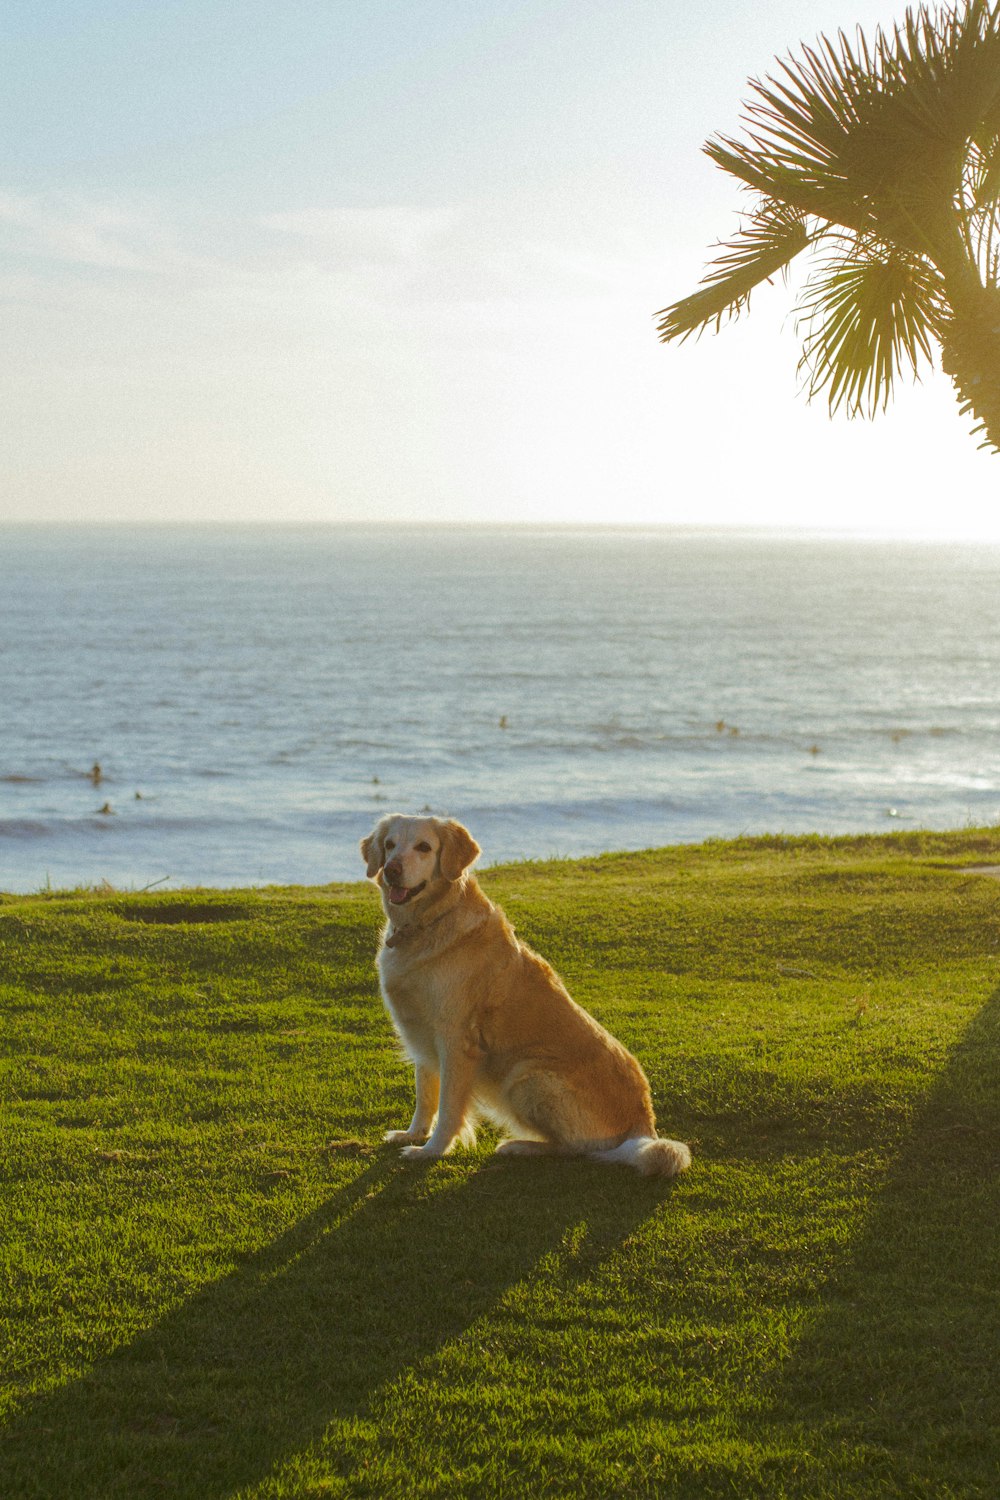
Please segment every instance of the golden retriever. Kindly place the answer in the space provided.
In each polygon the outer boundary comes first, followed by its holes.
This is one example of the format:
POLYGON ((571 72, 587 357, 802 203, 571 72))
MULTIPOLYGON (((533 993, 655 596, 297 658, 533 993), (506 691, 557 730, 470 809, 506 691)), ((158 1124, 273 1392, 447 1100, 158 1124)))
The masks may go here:
POLYGON ((504 1154, 575 1154, 629 1165, 645 1175, 673 1176, 690 1166, 690 1149, 682 1142, 658 1138, 648 1082, 637 1060, 571 998, 551 966, 518 939, 502 911, 486 898, 470 868, 481 849, 461 823, 432 817, 384 816, 360 847, 369 876, 379 886, 386 918, 377 962, 384 1001, 415 1072, 415 1111, 407 1129, 388 1132, 385 1140, 403 1144, 406 1158, 433 1159, 448 1153, 458 1141, 473 1145, 477 1117, 492 1118, 508 1136, 497 1149, 504 1154))

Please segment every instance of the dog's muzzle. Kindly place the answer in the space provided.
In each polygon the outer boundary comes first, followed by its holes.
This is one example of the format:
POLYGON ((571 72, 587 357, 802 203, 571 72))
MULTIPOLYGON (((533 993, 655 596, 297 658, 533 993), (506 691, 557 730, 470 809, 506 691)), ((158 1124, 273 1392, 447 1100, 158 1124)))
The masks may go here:
POLYGON ((394 905, 404 905, 423 891, 426 885, 426 880, 415 887, 409 888, 387 882, 386 887, 390 903, 394 905))

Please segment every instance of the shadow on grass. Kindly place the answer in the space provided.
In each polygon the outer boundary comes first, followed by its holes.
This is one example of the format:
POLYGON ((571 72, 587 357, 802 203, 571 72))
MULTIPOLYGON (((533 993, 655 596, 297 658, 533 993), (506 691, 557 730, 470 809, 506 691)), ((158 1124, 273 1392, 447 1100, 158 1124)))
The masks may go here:
POLYGON ((12 1500, 107 1500, 161 1495, 216 1500, 265 1477, 281 1460, 317 1439, 333 1419, 365 1414, 376 1392, 469 1327, 561 1242, 569 1226, 587 1222, 589 1263, 602 1259, 664 1200, 670 1187, 584 1163, 513 1162, 479 1169, 400 1167, 393 1152, 381 1155, 338 1194, 230 1275, 206 1287, 129 1345, 102 1360, 85 1375, 27 1406, 0 1442, 0 1493, 12 1500))
POLYGON ((821 1311, 780 1373, 771 1420, 779 1446, 798 1452, 807 1481, 800 1493, 896 1496, 995 1496, 1000 1494, 1000 1003, 997 991, 970 1024, 934 1084, 859 1236, 828 1290, 821 1311))

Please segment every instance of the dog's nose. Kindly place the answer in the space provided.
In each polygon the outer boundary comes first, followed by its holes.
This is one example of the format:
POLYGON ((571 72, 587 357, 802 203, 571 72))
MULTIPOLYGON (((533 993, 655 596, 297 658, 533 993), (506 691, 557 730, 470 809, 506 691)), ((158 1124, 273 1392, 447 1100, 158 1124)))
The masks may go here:
POLYGON ((397 884, 401 881, 402 868, 400 860, 393 859, 386 864, 384 870, 384 877, 392 884, 397 884))

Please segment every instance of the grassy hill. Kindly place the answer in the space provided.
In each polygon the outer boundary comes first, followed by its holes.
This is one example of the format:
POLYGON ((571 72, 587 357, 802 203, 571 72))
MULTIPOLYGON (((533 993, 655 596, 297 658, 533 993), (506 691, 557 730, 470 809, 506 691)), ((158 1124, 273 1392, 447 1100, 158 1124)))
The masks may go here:
POLYGON ((996 1497, 1000 1481, 1000 883, 960 867, 1000 859, 1000 831, 876 838, 752 840, 487 871, 482 883, 588 1007, 639 1055, 651 1080, 661 1130, 693 1142, 693 1169, 672 1186, 592 1163, 491 1159, 492 1140, 426 1168, 402 1163, 380 1135, 410 1118, 411 1085, 378 998, 373 963, 380 909, 370 887, 0 897, 2 1072, 0 1243, 0 1493, 8 1500, 219 1500, 303 1496, 996 1497))

